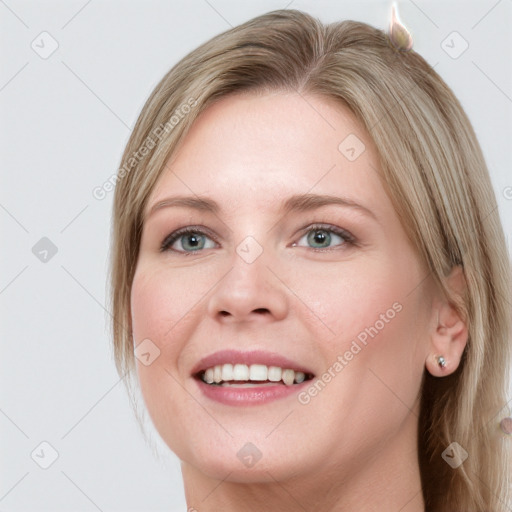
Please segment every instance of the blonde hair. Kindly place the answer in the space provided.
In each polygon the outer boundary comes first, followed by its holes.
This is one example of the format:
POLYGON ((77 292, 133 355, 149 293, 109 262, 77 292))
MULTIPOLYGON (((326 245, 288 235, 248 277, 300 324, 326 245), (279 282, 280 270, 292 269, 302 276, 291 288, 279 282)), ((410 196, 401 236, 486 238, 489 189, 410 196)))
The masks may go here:
POLYGON ((499 414, 505 409, 510 355, 510 262, 487 167, 472 127, 457 98, 430 65, 418 53, 398 51, 384 32, 361 22, 345 21, 326 25, 307 14, 294 10, 279 10, 262 15, 217 36, 188 54, 163 77, 145 103, 124 152, 116 184, 113 213, 110 277, 113 345, 119 375, 132 374, 135 367, 131 326, 130 293, 139 249, 144 211, 148 197, 167 162, 199 114, 219 98, 235 92, 297 91, 333 99, 349 107, 370 134, 379 152, 383 182, 408 235, 433 278, 468 323, 469 339, 457 372, 441 379, 424 372, 421 390, 418 451, 426 509, 438 512, 458 510, 495 512, 506 509, 509 480, 509 439, 499 433, 499 414), (468 288, 462 299, 452 296, 444 281, 452 268, 461 265, 468 288), (442 458, 442 453, 454 440, 470 454, 463 464, 453 470, 442 458))

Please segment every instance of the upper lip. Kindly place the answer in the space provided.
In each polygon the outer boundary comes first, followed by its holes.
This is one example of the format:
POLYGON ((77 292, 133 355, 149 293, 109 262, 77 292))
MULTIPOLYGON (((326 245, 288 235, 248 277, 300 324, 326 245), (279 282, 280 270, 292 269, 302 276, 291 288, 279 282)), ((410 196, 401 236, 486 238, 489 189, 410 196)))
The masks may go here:
POLYGON ((303 372, 306 374, 314 374, 311 370, 300 364, 276 353, 259 350, 246 351, 234 350, 226 350, 218 351, 203 358, 196 364, 192 370, 192 376, 217 365, 226 364, 245 364, 249 366, 252 364, 260 364, 270 366, 276 366, 285 369, 290 369, 303 372))

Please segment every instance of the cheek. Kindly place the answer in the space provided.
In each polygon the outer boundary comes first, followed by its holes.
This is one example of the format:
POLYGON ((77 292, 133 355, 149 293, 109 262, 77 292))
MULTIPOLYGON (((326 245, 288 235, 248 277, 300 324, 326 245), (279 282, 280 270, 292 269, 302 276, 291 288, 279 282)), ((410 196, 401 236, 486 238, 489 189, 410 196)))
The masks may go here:
POLYGON ((406 286, 407 279, 398 276, 396 270, 385 261, 367 260, 363 262, 346 262, 346 265, 333 265, 331 269, 325 266, 316 268, 309 264, 307 272, 294 271, 296 278, 290 283, 290 287, 301 300, 311 315, 310 325, 316 325, 318 331, 326 341, 331 340, 333 347, 351 339, 368 327, 373 326, 377 321, 377 327, 382 328, 381 314, 385 320, 396 318, 396 311, 405 300, 405 296, 411 289, 406 286))
POLYGON ((161 331, 161 325, 166 309, 167 298, 163 284, 157 282, 153 279, 147 278, 141 273, 136 273, 132 284, 131 297, 131 306, 132 326, 135 344, 140 343, 144 338, 155 339, 159 339, 155 334, 161 331))
POLYGON ((175 269, 152 263, 143 259, 134 276, 131 293, 131 310, 134 341, 136 345, 149 338, 159 352, 159 356, 149 367, 138 362, 137 369, 142 387, 148 391, 148 398, 151 390, 160 392, 152 394, 162 399, 161 389, 179 391, 174 377, 183 380, 188 376, 180 363, 189 350, 187 344, 204 318, 204 300, 214 283, 212 271, 207 276, 187 268, 175 269))
POLYGON ((158 381, 162 374, 159 369, 162 365, 164 347, 162 343, 162 336, 166 328, 165 319, 169 304, 163 285, 137 268, 132 284, 131 295, 131 308, 132 326, 138 376, 142 391, 146 402, 151 399, 152 394, 147 392, 148 389, 153 389, 158 386, 158 381), (139 359, 142 348, 137 347, 146 347, 151 354, 151 361, 145 361, 149 364, 144 364, 144 358, 139 359))
POLYGON ((341 277, 316 275, 315 285, 303 286, 297 293, 311 301, 319 318, 315 323, 319 351, 323 352, 325 367, 320 379, 325 383, 317 386, 318 392, 312 384, 301 398, 301 403, 309 403, 316 414, 322 414, 327 425, 359 423, 359 428, 345 434, 346 446, 360 446, 363 451, 366 438, 379 439, 383 432, 395 431, 404 420, 417 397, 423 371, 426 336, 426 304, 421 286, 411 292, 421 279, 420 271, 411 266, 407 268, 380 261, 365 265, 365 269, 352 269, 341 277), (332 407, 335 402, 340 407, 332 407))
POLYGON ((131 298, 131 309, 134 335, 136 344, 146 338, 150 338, 159 346, 160 350, 167 352, 179 348, 176 342, 183 338, 183 332, 194 325, 194 316, 209 288, 208 283, 204 283, 200 276, 195 275, 193 280, 189 272, 162 268, 150 265, 146 265, 136 272, 132 285, 131 298))
MULTIPOLYGON (((428 314, 424 288, 418 285, 425 278, 413 254, 404 252, 402 257, 381 257, 349 262, 345 266, 333 264, 332 271, 326 266, 316 268, 308 264, 307 279, 297 278, 290 286, 308 307, 311 317, 309 324, 314 331, 315 338, 328 366, 334 364, 338 357, 346 355, 347 364, 355 367, 351 371, 360 372, 359 377, 370 368, 388 367, 394 370, 401 365, 407 367, 401 375, 406 379, 416 380, 421 375, 427 341, 427 324, 428 314)), ((295 272, 295 276, 305 276, 304 272, 295 272)))
POLYGON ((184 406, 182 388, 177 382, 177 362, 182 348, 183 330, 188 325, 186 312, 192 309, 183 293, 177 291, 175 286, 169 286, 169 282, 176 283, 176 279, 172 280, 161 271, 139 268, 134 277, 131 293, 131 309, 134 341, 136 346, 148 338, 158 348, 159 354, 149 365, 144 364, 136 358, 137 375, 145 405, 154 425, 164 440, 173 450, 180 446, 179 440, 187 437, 187 427, 175 419, 184 406))
POLYGON ((171 288, 161 272, 153 272, 148 269, 140 268, 136 273, 132 284, 131 297, 131 308, 133 335, 136 351, 137 372, 142 391, 150 412, 152 408, 152 402, 162 395, 155 390, 167 389, 169 385, 169 374, 165 370, 174 372, 174 362, 179 354, 180 346, 176 333, 181 326, 179 320, 183 305, 175 298, 181 294, 172 293, 171 288), (148 347, 152 359, 149 364, 145 364, 144 358, 137 359, 138 352, 147 352, 141 347, 148 347))
POLYGON ((338 396, 345 396, 350 403, 349 409, 364 416, 369 410, 391 425, 410 411, 416 399, 424 369, 425 351, 428 343, 427 322, 428 317, 423 286, 415 287, 415 283, 421 282, 422 276, 414 267, 398 267, 394 264, 389 266, 367 266, 366 272, 352 273, 336 292, 339 298, 332 301, 325 313, 326 322, 335 333, 326 346, 330 356, 330 366, 337 362, 338 377, 330 392, 338 396), (404 272, 397 272, 397 268, 401 268, 404 272))

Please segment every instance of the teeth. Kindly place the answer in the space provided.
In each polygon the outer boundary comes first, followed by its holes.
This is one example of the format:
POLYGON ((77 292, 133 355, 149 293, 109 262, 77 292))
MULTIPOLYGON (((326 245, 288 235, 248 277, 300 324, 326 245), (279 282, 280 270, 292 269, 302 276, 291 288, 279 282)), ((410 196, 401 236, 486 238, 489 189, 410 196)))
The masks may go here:
POLYGON ((295 372, 293 370, 289 369, 285 369, 282 373, 282 378, 283 382, 287 385, 292 385, 294 381, 295 372))
POLYGON ((266 381, 267 379, 268 369, 266 365, 254 364, 250 366, 250 380, 253 381, 266 381))
POLYGON ((244 382, 238 383, 222 382, 220 385, 224 387, 231 387, 244 388, 268 386, 275 385, 275 383, 269 382, 262 382, 264 383, 258 382, 259 383, 253 382, 244 382))
POLYGON ((233 380, 240 381, 245 381, 249 380, 249 369, 247 365, 243 364, 235 364, 233 368, 233 380))
POLYGON ((282 375, 282 371, 280 367, 279 367, 272 366, 268 368, 268 380, 275 382, 277 382, 281 380, 282 375))
POLYGON ((210 368, 207 370, 206 370, 204 378, 205 382, 206 382, 210 384, 214 382, 214 369, 210 368))
POLYGON ((268 367, 261 364, 254 364, 249 366, 244 364, 233 364, 228 363, 221 365, 217 365, 211 368, 206 369, 202 376, 202 380, 208 384, 235 385, 239 387, 248 387, 255 386, 250 381, 262 383, 266 385, 276 382, 282 381, 285 385, 289 386, 295 383, 300 383, 304 381, 306 377, 304 372, 272 366, 268 367), (239 384, 232 384, 234 380, 239 384), (245 380, 248 384, 242 384, 245 380))
POLYGON ((222 367, 222 380, 225 381, 229 381, 233 380, 233 365, 231 364, 224 364, 222 367))
POLYGON ((295 382, 300 383, 304 381, 305 379, 305 373, 301 372, 295 372, 295 382))

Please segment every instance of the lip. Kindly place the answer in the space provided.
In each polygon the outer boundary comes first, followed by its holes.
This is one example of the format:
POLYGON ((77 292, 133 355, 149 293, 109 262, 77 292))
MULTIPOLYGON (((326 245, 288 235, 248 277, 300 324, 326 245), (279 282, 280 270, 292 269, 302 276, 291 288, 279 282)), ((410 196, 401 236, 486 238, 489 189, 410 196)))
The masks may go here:
POLYGON ((245 365, 258 364, 280 367, 284 369, 290 369, 303 372, 306 374, 314 374, 310 369, 296 362, 278 354, 260 350, 245 351, 235 350, 222 350, 209 355, 201 359, 194 367, 191 372, 194 377, 200 372, 217 365, 230 363, 233 364, 247 364, 245 365))
POLYGON ((307 380, 299 384, 288 385, 280 384, 269 386, 256 386, 249 388, 217 386, 211 385, 204 382, 200 379, 194 379, 201 392, 208 398, 215 401, 226 405, 235 406, 244 406, 261 405, 296 394, 298 392, 306 386, 310 385, 311 381, 307 380))
POLYGON ((222 350, 209 355, 203 358, 196 364, 191 373, 194 380, 202 393, 208 398, 223 404, 234 406, 243 406, 263 404, 295 394, 305 386, 310 385, 310 380, 306 380, 301 383, 290 385, 280 384, 255 386, 248 388, 233 386, 215 386, 204 382, 200 376, 201 372, 218 365, 227 363, 236 364, 263 364, 269 366, 276 366, 286 369, 290 369, 303 372, 307 375, 314 376, 313 372, 305 366, 278 354, 260 350, 245 351, 235 350, 222 350))

